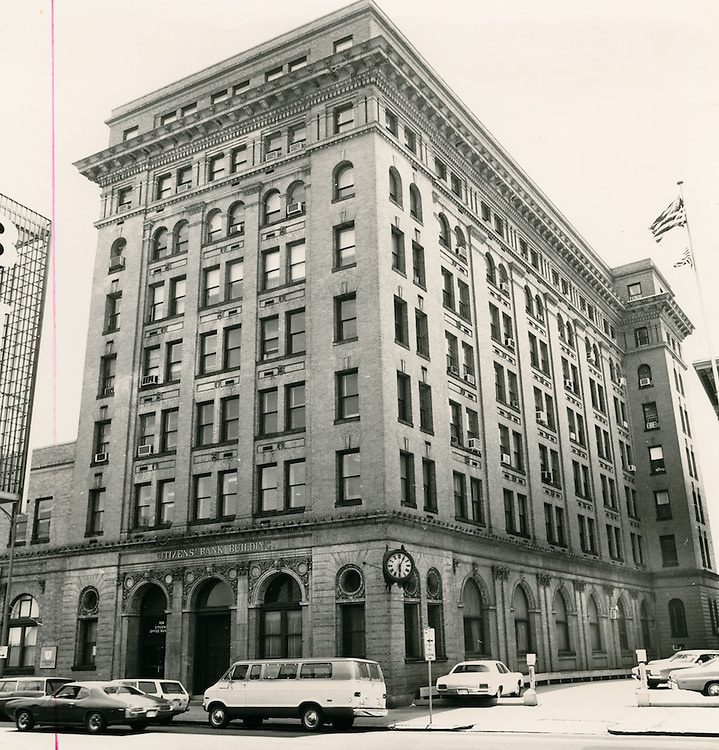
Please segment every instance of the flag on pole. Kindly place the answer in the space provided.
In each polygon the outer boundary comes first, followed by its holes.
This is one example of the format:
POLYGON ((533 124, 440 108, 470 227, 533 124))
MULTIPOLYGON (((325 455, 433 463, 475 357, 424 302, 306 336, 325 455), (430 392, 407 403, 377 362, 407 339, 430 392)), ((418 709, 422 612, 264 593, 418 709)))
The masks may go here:
POLYGON ((688 247, 684 252, 681 257, 674 265, 675 269, 684 266, 688 266, 693 267, 693 260, 692 253, 688 247))
POLYGON ((682 198, 678 196, 654 221, 649 228, 657 242, 660 242, 664 234, 674 228, 686 225, 686 216, 682 198))

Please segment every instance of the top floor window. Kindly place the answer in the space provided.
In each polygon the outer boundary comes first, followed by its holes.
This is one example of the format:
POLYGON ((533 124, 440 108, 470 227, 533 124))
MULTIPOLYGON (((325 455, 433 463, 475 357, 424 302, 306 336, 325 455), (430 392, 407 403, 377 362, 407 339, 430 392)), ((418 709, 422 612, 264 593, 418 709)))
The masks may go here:
POLYGON ((351 103, 339 107, 334 110, 334 133, 337 134, 349 131, 354 127, 354 113, 353 104, 351 103))

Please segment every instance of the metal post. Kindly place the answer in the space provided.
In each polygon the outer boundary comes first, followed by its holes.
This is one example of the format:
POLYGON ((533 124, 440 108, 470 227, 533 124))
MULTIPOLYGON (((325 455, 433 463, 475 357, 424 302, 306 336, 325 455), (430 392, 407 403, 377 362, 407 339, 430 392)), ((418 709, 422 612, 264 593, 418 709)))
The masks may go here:
MULTIPOLYGON (((9 609, 13 571, 15 543, 15 521, 17 502, 15 499, 12 504, 9 515, 4 508, 0 508, 8 517, 10 522, 10 537, 6 583, 3 597, 2 612, 2 628, 0 634, 0 647, 7 648, 8 644, 9 627, 10 613, 9 609)), ((4 658, 0 658, 0 678, 4 675, 7 656, 4 658)))
POLYGON ((433 701, 432 692, 432 660, 427 660, 428 667, 428 671, 429 693, 429 724, 431 725, 433 720, 432 717, 432 699, 433 701))

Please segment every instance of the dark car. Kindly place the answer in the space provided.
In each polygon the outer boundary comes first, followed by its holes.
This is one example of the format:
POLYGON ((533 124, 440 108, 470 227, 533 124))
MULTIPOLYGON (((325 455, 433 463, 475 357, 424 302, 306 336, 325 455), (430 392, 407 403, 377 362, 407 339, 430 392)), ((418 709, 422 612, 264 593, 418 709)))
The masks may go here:
POLYGON ((0 679, 0 718, 5 718, 5 705, 11 698, 26 697, 35 697, 52 695, 63 685, 75 681, 71 678, 55 677, 31 677, 11 677, 0 679))
POLYGON ((35 725, 62 726, 83 726, 91 733, 99 733, 111 725, 127 725, 137 730, 144 730, 150 722, 160 720, 160 713, 171 714, 171 708, 168 702, 145 695, 136 689, 107 682, 89 681, 64 684, 53 696, 17 698, 8 701, 5 708, 8 717, 14 720, 19 731, 31 730, 35 725))

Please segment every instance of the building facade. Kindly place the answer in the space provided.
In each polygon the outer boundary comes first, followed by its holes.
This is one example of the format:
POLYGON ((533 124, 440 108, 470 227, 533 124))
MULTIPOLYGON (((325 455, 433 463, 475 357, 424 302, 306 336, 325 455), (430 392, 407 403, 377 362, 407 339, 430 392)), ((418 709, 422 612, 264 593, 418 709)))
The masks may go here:
POLYGON ((538 672, 625 670, 635 662, 634 648, 664 654, 674 646, 717 642, 719 589, 683 393, 681 342, 693 329, 650 260, 610 269, 431 69, 375 4, 364 0, 113 111, 108 148, 76 164, 101 190, 101 204, 81 412, 77 443, 36 457, 25 542, 18 550, 13 595, 32 597, 43 614, 37 644, 57 646, 56 670, 85 676, 168 675, 199 693, 240 656, 361 655, 381 662, 393 700, 402 700, 427 681, 421 632, 434 627, 439 669, 469 657, 491 656, 526 670, 526 653, 536 653, 538 672), (53 508, 45 526, 37 521, 45 498, 53 508))

